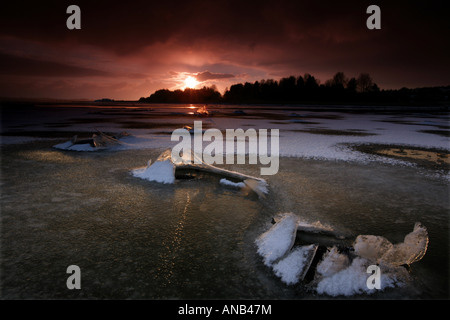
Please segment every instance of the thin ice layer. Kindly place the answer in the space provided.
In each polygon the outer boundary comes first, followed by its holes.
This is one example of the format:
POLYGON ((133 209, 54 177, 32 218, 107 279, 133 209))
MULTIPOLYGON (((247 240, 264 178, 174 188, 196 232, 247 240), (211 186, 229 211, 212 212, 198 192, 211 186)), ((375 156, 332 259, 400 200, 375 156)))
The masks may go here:
POLYGON ((295 248, 288 254, 283 258, 275 264, 273 265, 273 269, 276 275, 281 278, 282 281, 289 285, 297 283, 298 281, 302 281, 309 269, 318 247, 317 245, 308 245, 295 248))
POLYGON ((258 237, 255 242, 258 248, 258 252, 263 258, 266 265, 270 266, 278 259, 284 256, 292 247, 295 241, 298 221, 297 216, 292 213, 286 213, 267 231, 258 237))

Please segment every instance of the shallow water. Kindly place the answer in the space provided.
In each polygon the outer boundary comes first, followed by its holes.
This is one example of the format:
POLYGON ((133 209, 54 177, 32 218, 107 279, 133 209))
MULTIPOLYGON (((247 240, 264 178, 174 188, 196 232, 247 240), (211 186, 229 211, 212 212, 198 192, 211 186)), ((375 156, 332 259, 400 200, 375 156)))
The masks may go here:
MULTIPOLYGON (((404 236, 412 230, 415 222, 420 220, 428 229, 430 241, 425 258, 411 266, 412 281, 405 287, 387 289, 372 295, 361 295, 352 298, 448 298, 449 229, 448 225, 449 191, 446 179, 434 178, 416 168, 379 163, 364 164, 352 162, 281 158, 279 174, 268 177, 270 192, 265 199, 221 185, 216 177, 206 177, 200 180, 181 180, 171 186, 134 178, 130 173, 131 169, 145 165, 149 159, 155 159, 162 150, 155 149, 88 152, 71 152, 52 149, 53 142, 46 141, 3 147, 2 154, 2 298, 44 298, 221 299, 256 299, 331 298, 306 289, 302 284, 287 286, 266 267, 256 252, 254 240, 271 226, 271 219, 276 213, 292 211, 308 222, 320 221, 351 237, 361 234, 383 235, 393 243, 402 241, 404 236), (68 290, 66 268, 73 263, 81 268, 81 290, 68 290)), ((253 175, 260 174, 257 166, 234 165, 227 168, 253 175)))

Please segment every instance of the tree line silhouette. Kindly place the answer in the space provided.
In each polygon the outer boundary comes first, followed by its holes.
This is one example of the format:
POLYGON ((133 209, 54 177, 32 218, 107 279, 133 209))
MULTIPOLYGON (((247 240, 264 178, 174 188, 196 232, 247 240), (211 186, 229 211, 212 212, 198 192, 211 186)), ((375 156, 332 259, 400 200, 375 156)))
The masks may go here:
POLYGON ((442 87, 432 87, 411 89, 405 88, 397 90, 381 90, 368 73, 362 73, 357 77, 347 78, 343 72, 337 72, 333 77, 322 84, 312 75, 308 73, 302 76, 293 76, 282 78, 278 81, 272 79, 250 82, 234 84, 221 95, 215 86, 193 89, 177 90, 173 91, 166 89, 158 90, 149 96, 140 98, 139 102, 152 103, 254 103, 296 103, 359 104, 404 104, 409 105, 429 103, 448 104, 450 86, 442 87))
POLYGON ((223 97, 222 96, 215 86, 207 87, 206 86, 200 89, 195 89, 187 88, 183 90, 178 89, 178 90, 173 91, 166 89, 158 90, 146 98, 144 97, 140 98, 139 102, 154 103, 219 103, 223 101, 223 97))

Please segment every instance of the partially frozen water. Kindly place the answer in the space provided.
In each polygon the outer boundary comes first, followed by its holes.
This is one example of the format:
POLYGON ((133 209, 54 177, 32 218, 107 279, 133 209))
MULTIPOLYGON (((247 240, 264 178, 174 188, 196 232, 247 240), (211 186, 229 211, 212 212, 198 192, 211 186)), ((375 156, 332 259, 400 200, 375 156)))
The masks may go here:
MULTIPOLYGON (((264 177, 269 185, 269 194, 263 199, 220 181, 220 177, 205 176, 201 179, 178 180, 173 184, 164 184, 136 178, 131 173, 133 169, 145 166, 150 159, 155 160, 170 143, 170 131, 185 124, 192 124, 193 119, 179 116, 162 118, 160 127, 148 129, 125 128, 124 121, 157 123, 156 118, 135 119, 130 111, 127 116, 92 114, 90 108, 48 114, 46 118, 20 117, 10 121, 3 119, 3 131, 20 133, 14 142, 11 135, 4 136, 1 158, 1 298, 37 298, 232 299, 259 299, 332 298, 325 289, 321 292, 310 290, 301 283, 289 285, 282 281, 264 263, 264 259, 258 254, 255 240, 272 226, 271 219, 281 212, 292 212, 306 222, 318 222, 353 240, 360 234, 386 237, 393 244, 402 242, 418 220, 426 227, 430 238, 427 252, 422 260, 412 265, 407 284, 401 287, 393 286, 371 295, 359 294, 352 298, 447 298, 449 294, 449 194, 447 174, 397 161, 362 154, 345 147, 342 143, 367 142, 419 145, 449 150, 447 137, 417 131, 425 127, 446 125, 448 115, 397 117, 390 115, 336 114, 332 116, 313 119, 310 111, 304 121, 320 122, 324 128, 348 132, 352 129, 380 133, 376 136, 328 135, 291 131, 299 129, 304 130, 317 125, 289 121, 283 118, 293 112, 274 112, 279 119, 251 117, 243 118, 211 117, 210 127, 225 128, 249 127, 280 128, 282 157, 278 174, 264 177), (77 118, 96 117, 101 124, 95 127, 109 133, 125 130, 138 136, 135 145, 96 152, 63 151, 52 147, 69 139, 72 133, 84 128, 87 133, 93 125, 85 121, 73 121, 77 118), (81 290, 67 290, 68 265, 78 265, 81 269, 81 290), (54 128, 58 120, 67 127, 54 128), (169 122, 180 126, 164 127, 169 122), (115 118, 105 124, 105 117, 115 118)), ((259 177, 259 165, 227 165, 224 168, 259 177)), ((342 286, 351 285, 342 277, 342 286)), ((278 268, 289 266, 290 260, 278 268)))

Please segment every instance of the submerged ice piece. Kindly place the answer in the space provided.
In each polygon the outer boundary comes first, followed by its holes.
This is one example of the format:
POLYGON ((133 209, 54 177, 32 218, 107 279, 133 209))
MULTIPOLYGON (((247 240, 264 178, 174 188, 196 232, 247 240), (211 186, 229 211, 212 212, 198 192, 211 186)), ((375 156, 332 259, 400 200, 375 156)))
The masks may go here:
POLYGON ((149 162, 147 167, 136 169, 131 172, 136 177, 163 183, 174 183, 176 179, 177 171, 196 171, 209 173, 243 182, 246 186, 255 192, 262 198, 268 191, 268 187, 267 182, 263 179, 247 175, 241 173, 220 168, 210 165, 201 160, 198 156, 192 153, 192 158, 197 159, 198 163, 191 162, 186 163, 182 161, 175 162, 172 157, 171 150, 167 149, 158 157, 154 163, 149 162))

